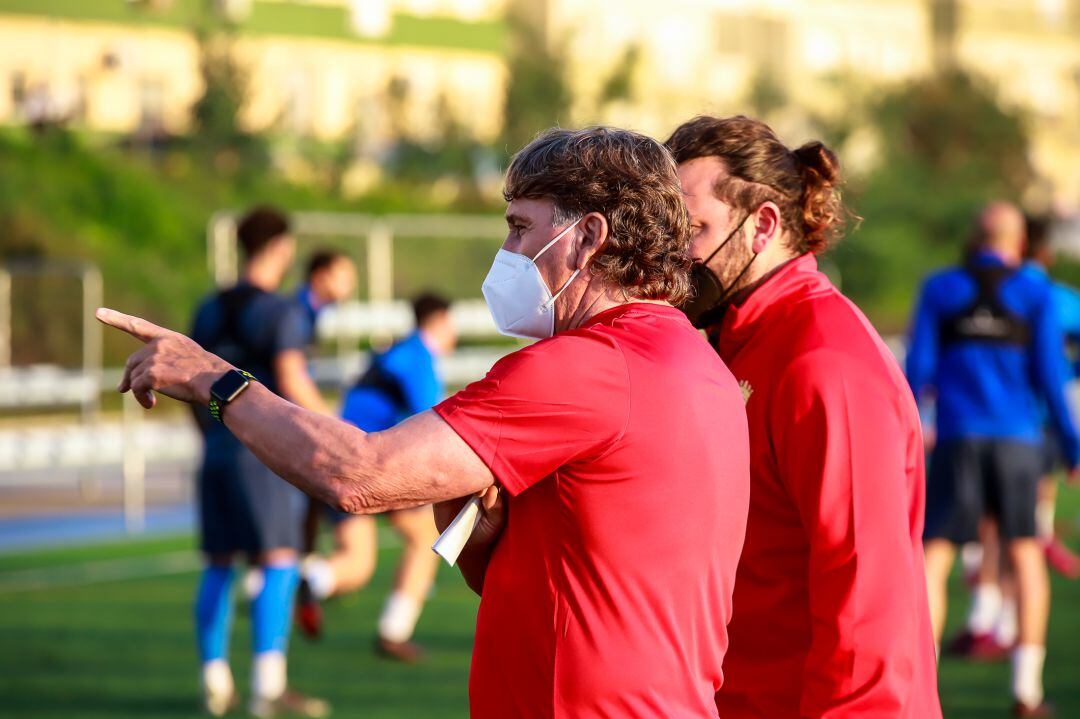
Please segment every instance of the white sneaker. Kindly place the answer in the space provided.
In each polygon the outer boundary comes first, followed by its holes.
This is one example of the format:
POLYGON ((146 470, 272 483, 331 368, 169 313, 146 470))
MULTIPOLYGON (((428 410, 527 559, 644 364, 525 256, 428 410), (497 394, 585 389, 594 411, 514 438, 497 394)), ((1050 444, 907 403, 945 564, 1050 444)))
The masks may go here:
POLYGON ((322 719, 330 715, 330 705, 324 700, 308 696, 287 689, 281 696, 275 699, 268 699, 264 697, 253 696, 249 704, 249 714, 260 719, 268 719, 281 716, 295 716, 310 719, 322 719))
POLYGON ((213 717, 222 717, 239 707, 239 698, 235 691, 229 693, 204 691, 204 709, 207 714, 213 717))

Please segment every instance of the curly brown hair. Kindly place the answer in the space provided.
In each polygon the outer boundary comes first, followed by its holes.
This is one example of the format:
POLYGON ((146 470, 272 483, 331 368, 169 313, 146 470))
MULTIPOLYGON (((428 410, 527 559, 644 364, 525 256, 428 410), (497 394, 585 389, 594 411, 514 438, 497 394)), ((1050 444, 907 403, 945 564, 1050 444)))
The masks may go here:
POLYGON ((679 164, 701 157, 717 157, 724 163, 728 176, 715 189, 717 196, 737 209, 749 212, 765 201, 773 201, 780 208, 782 225, 789 234, 793 249, 800 253, 825 251, 841 233, 849 213, 844 208, 840 191, 842 182, 838 157, 820 141, 809 142, 793 150, 784 145, 772 129, 762 121, 742 116, 723 118, 699 116, 678 127, 665 144, 679 164))
POLYGON ((690 292, 690 227, 674 160, 660 142, 635 132, 607 127, 594 127, 578 130, 548 129, 515 155, 508 170, 503 194, 507 202, 520 198, 551 200, 554 207, 553 226, 563 225, 591 212, 601 213, 607 220, 609 231, 607 241, 590 262, 590 272, 623 289, 629 298, 665 300, 678 306, 690 292))

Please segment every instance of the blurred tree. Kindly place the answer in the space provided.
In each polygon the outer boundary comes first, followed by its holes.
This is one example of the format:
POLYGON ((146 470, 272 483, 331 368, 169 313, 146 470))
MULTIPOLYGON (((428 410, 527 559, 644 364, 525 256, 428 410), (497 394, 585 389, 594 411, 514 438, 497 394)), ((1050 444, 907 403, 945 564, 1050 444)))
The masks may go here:
POLYGON ((776 111, 787 106, 789 100, 786 90, 777 74, 767 66, 763 66, 753 78, 747 97, 748 103, 756 116, 766 118, 776 111))
POLYGON ((875 169, 851 188, 852 203, 865 220, 837 249, 834 258, 841 271, 845 290, 891 331, 905 324, 915 285, 928 270, 957 260, 978 206, 992 199, 1018 199, 1034 176, 1028 160, 1028 140, 1024 119, 1018 113, 998 105, 992 86, 956 70, 909 82, 883 95, 868 108, 868 116, 877 131, 879 154, 875 169))
POLYGON ((239 116, 247 96, 247 75, 235 58, 233 47, 233 31, 231 26, 212 15, 207 15, 195 32, 200 48, 200 71, 204 86, 203 93, 192 106, 193 124, 192 146, 197 151, 208 155, 217 169, 228 174, 245 173, 262 170, 268 165, 269 155, 265 140, 258 135, 246 132, 240 125, 239 116))
POLYGON ((628 45, 620 59, 616 64, 611 74, 605 81, 600 92, 598 104, 601 108, 614 102, 633 100, 633 80, 637 70, 641 55, 641 50, 639 44, 633 43, 628 45))
POLYGON ((505 97, 503 138, 506 151, 511 154, 528 142, 540 131, 557 124, 572 103, 572 93, 566 78, 566 63, 563 51, 549 47, 543 32, 520 11, 511 9, 507 17, 509 39, 508 70, 509 78, 505 97))

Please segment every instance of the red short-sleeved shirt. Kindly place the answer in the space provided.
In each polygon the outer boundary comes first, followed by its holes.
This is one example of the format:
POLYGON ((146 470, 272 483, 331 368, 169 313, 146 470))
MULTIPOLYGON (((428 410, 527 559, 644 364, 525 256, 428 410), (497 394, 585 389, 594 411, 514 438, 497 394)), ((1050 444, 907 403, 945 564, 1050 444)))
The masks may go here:
POLYGON ((488 565, 478 618, 470 685, 473 718, 547 717, 593 718, 597 717, 716 717, 714 694, 721 684, 735 570, 742 548, 749 497, 749 449, 743 398, 738 385, 716 354, 676 308, 636 302, 601 313, 584 326, 532 345, 503 358, 485 377, 438 406, 437 411, 491 469, 509 495, 509 521, 488 565))

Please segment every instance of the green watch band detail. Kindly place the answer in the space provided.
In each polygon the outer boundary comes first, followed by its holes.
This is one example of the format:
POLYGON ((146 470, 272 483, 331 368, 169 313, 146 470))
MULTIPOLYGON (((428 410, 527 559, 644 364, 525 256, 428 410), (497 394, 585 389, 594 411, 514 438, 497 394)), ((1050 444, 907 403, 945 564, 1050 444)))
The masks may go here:
MULTIPOLYGON (((223 408, 223 406, 216 397, 211 396, 208 406, 209 412, 212 418, 218 422, 223 422, 221 415, 223 408)), ((258 381, 253 375, 246 371, 242 370, 236 370, 251 382, 258 381)))

